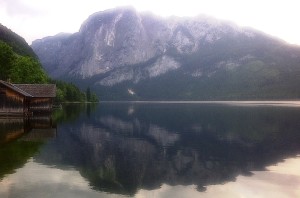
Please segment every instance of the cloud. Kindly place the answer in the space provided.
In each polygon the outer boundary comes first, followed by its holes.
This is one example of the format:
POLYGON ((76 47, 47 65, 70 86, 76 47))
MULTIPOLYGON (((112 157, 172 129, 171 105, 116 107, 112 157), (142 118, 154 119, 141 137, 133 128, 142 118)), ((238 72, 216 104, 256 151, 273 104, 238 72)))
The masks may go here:
POLYGON ((41 14, 42 12, 38 9, 28 4, 27 4, 22 0, 0 0, 0 5, 3 10, 4 8, 4 10, 8 16, 13 17, 36 16, 41 14))
MULTIPOLYGON (((11 197, 38 198, 42 197, 46 198, 55 197, 69 197, 76 198, 87 197, 94 198, 99 197, 108 198, 112 196, 108 193, 95 191, 90 187, 88 182, 82 177, 78 171, 71 169, 67 170, 63 170, 36 163, 31 159, 25 166, 21 168, 16 170, 14 174, 9 175, 0 181, 0 197, 11 197)), ((115 195, 116 198, 121 196, 115 195)))
POLYGON ((166 16, 174 15, 183 16, 194 16, 200 14, 205 14, 213 16, 217 18, 233 21, 239 25, 252 27, 281 38, 291 43, 296 43, 300 44, 300 28, 295 25, 300 16, 298 9, 300 2, 297 0, 288 0, 268 1, 254 0, 250 1, 246 0, 229 0, 225 1, 213 0, 183 0, 173 1, 171 6, 170 1, 126 0, 111 0, 107 1, 101 0, 80 0, 76 1, 72 0, 0 0, 0 22, 26 39, 30 44, 33 40, 56 34, 60 32, 67 32, 71 33, 78 31, 81 24, 87 17, 95 12, 119 6, 132 5, 139 11, 149 11, 159 15, 166 16))

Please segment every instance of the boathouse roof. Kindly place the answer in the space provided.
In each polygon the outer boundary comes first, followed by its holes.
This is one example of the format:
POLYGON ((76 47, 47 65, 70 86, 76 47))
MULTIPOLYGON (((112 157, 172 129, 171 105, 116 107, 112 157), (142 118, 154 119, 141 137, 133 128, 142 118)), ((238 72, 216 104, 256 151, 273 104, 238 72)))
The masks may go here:
POLYGON ((20 89, 33 96, 34 97, 55 97, 56 95, 56 85, 54 84, 14 84, 14 86, 20 89))
POLYGON ((54 98, 56 95, 56 85, 54 84, 13 84, 0 80, 0 84, 2 84, 7 87, 19 93, 24 96, 29 97, 45 97, 54 98))

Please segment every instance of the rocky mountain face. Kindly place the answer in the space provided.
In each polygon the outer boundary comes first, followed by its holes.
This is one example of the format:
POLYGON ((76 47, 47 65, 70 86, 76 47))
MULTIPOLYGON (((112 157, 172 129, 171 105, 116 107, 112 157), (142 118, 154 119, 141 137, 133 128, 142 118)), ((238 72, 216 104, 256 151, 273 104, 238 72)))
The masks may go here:
POLYGON ((181 18, 177 17, 161 18, 148 13, 139 13, 130 8, 118 8, 93 14, 83 23, 79 31, 74 34, 60 34, 34 41, 32 47, 46 70, 52 78, 69 80, 85 88, 88 86, 97 92, 103 100, 189 100, 234 99, 271 99, 296 98, 300 96, 300 90, 295 88, 298 82, 297 75, 300 75, 300 47, 291 46, 277 39, 272 38, 260 32, 246 28, 242 28, 230 23, 203 16, 192 18, 181 18))

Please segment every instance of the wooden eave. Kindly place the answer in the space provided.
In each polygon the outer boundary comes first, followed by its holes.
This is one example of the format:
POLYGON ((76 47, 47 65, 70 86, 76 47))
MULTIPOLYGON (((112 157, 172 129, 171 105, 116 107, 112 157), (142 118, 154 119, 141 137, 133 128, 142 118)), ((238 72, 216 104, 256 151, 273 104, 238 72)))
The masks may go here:
POLYGON ((54 84, 14 84, 14 86, 24 91, 29 94, 33 97, 36 98, 55 98, 56 96, 56 85, 54 84))
POLYGON ((12 84, 6 82, 2 80, 0 80, 0 84, 1 84, 14 91, 18 93, 23 96, 28 97, 33 97, 32 95, 24 91, 17 87, 12 84))
POLYGON ((14 91, 18 93, 23 96, 33 98, 55 98, 56 96, 56 85, 54 84, 13 84, 0 80, 0 83, 9 89, 14 91))

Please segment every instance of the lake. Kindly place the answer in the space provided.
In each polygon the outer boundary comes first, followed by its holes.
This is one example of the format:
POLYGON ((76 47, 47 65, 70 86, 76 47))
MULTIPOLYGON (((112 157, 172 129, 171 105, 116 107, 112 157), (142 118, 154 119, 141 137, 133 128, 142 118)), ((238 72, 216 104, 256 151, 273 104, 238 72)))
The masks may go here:
POLYGON ((179 197, 241 197, 245 198, 260 197, 300 197, 300 102, 194 102, 190 103, 180 102, 137 102, 104 102, 99 104, 79 105, 80 104, 64 105, 62 110, 56 110, 52 116, 39 116, 28 119, 18 118, 0 118, 0 197, 6 198, 89 197, 135 197, 139 198, 150 197, 179 197))

